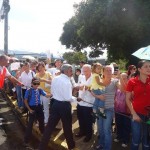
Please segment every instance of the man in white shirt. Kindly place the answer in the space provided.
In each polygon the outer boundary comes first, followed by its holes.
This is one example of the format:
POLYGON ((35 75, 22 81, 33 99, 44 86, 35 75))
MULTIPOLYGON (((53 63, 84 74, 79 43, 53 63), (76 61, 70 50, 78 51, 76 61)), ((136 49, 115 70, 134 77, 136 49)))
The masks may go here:
POLYGON ((79 137, 85 136, 85 139, 84 137, 83 142, 88 142, 92 137, 92 132, 93 116, 92 118, 93 105, 95 98, 94 98, 89 90, 91 83, 92 79, 91 72, 91 65, 87 64, 86 64, 82 66, 83 72, 83 74, 79 84, 79 96, 83 101, 78 102, 77 109, 77 116, 79 123, 79 132, 74 136, 79 137))
POLYGON ((72 121, 71 106, 71 102, 75 100, 76 100, 76 98, 72 96, 72 85, 70 79, 70 78, 72 75, 72 66, 68 64, 64 64, 61 68, 61 75, 58 76, 53 79, 51 85, 51 92, 53 96, 54 101, 52 107, 51 106, 51 111, 47 126, 46 127, 45 131, 40 144, 39 146, 39 150, 46 150, 47 145, 52 133, 56 126, 59 120, 61 119, 63 126, 64 134, 67 142, 68 148, 69 150, 73 150, 75 147, 75 143, 73 139, 72 126, 72 121))

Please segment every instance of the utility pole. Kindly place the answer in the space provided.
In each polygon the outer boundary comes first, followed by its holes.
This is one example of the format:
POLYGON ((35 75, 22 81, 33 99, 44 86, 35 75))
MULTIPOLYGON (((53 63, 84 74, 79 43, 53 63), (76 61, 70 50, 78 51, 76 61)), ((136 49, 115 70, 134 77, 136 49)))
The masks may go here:
POLYGON ((4 54, 6 54, 7 56, 8 52, 8 13, 10 9, 9 0, 4 0, 3 4, 4 10, 4 54))
POLYGON ((8 13, 10 10, 9 0, 3 0, 2 9, 2 14, 0 14, 1 16, 0 15, 1 19, 4 19, 4 54, 6 54, 7 56, 8 52, 8 13))

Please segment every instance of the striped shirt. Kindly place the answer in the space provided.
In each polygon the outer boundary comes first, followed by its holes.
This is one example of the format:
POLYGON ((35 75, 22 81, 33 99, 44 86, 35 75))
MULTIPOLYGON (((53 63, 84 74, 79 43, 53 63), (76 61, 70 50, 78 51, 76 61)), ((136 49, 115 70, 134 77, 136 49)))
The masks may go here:
POLYGON ((106 109, 110 108, 114 108, 114 99, 117 88, 118 79, 116 79, 112 78, 111 81, 111 83, 107 86, 105 88, 105 99, 106 97, 105 102, 105 107, 106 109))

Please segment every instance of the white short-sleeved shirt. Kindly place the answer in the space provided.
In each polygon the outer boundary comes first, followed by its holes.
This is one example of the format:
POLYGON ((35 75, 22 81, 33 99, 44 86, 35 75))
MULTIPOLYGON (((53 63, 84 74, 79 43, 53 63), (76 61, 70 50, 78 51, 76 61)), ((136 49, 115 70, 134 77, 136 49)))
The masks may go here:
POLYGON ((34 72, 30 70, 29 73, 26 73, 25 71, 21 73, 21 77, 20 75, 19 80, 24 84, 22 85, 26 86, 21 88, 27 88, 31 87, 31 82, 33 77, 35 77, 35 73, 34 72))
POLYGON ((57 76, 52 80, 51 87, 51 92, 53 96, 53 98, 59 101, 64 101, 73 102, 77 99, 76 98, 72 96, 72 85, 70 79, 71 78, 65 75, 66 74, 62 74, 58 76, 57 76))
MULTIPOLYGON (((92 95, 88 90, 79 90, 79 97, 83 100, 85 100, 77 103, 81 106, 92 107, 94 106, 91 104, 93 104, 95 99, 92 95)), ((80 81, 80 85, 78 86, 88 86, 88 88, 91 84, 92 80, 92 76, 90 77, 86 80, 86 78, 83 74, 82 77, 80 81)))

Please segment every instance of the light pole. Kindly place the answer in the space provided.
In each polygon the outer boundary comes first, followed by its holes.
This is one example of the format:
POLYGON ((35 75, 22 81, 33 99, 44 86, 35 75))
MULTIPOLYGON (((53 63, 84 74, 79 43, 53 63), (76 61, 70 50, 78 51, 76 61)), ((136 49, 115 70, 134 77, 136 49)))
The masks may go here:
POLYGON ((7 56, 8 52, 8 13, 10 9, 9 0, 3 0, 2 9, 2 13, 0 17, 2 18, 0 19, 4 19, 4 54, 6 54, 7 56))

